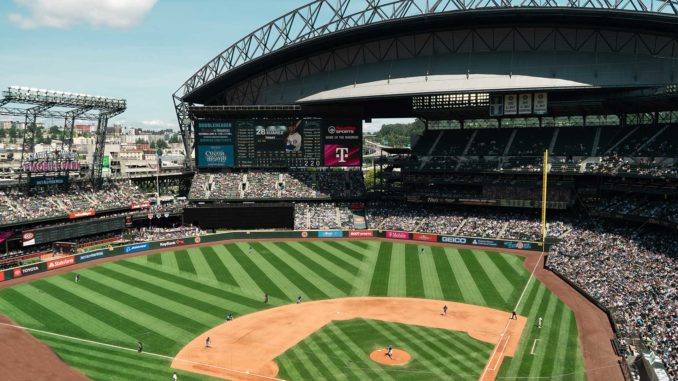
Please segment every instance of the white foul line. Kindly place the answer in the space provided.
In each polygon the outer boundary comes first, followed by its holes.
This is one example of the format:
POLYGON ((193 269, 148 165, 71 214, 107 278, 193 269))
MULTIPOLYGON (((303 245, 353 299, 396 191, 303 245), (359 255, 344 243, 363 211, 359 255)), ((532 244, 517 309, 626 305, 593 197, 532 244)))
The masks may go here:
MULTIPOLYGON (((84 339, 36 329, 21 326, 12 324, 0 323, 0 325, 44 334, 64 338, 69 340, 76 341, 107 347, 128 351, 137 352, 137 349, 129 348, 110 344, 84 339)), ((204 366, 221 370, 252 376, 275 381, 285 381, 285 380, 273 377, 255 374, 248 371, 241 371, 239 370, 221 367, 214 365, 197 362, 149 352, 144 351, 141 354, 153 356, 170 360, 175 360, 187 363, 204 366)))
MULTIPOLYGON (((513 310, 513 312, 517 310, 528 288, 536 270, 537 266, 540 264, 545 252, 544 252, 542 247, 542 251, 538 260, 532 270, 529 277, 527 282, 513 310)), ((509 327, 512 320, 510 318, 504 329, 500 335, 500 338, 496 345, 494 350, 489 360, 487 365, 484 369, 478 381, 483 381, 486 373, 489 370, 495 370, 493 369, 487 369, 490 367, 490 363, 497 351, 502 339, 506 333, 509 327)))
POLYGON ((541 340, 539 339, 535 339, 533 343, 533 344, 530 354, 533 355, 534 355, 534 351, 537 341, 541 340))

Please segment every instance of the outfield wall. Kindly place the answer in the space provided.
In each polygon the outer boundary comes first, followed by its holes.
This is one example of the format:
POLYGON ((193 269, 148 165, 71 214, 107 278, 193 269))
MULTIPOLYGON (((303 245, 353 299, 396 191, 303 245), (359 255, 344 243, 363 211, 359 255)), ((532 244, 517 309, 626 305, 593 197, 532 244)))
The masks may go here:
POLYGON ((104 249, 95 250, 84 253, 52 260, 14 268, 0 272, 0 282, 18 278, 107 257, 146 252, 146 251, 162 249, 175 250, 185 246, 232 240, 283 239, 369 239, 380 238, 427 243, 440 243, 454 245, 466 245, 498 251, 504 249, 534 251, 543 251, 541 242, 478 238, 385 230, 320 230, 318 231, 283 231, 249 232, 245 231, 221 233, 159 241, 138 243, 104 249))

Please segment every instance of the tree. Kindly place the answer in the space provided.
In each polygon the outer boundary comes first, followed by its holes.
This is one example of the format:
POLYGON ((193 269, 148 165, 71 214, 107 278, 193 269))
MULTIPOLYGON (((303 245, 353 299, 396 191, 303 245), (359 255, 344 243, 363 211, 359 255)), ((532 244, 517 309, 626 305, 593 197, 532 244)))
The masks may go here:
POLYGON ((151 141, 150 146, 151 149, 155 149, 156 147, 156 143, 155 141, 151 141))
POLYGON ((382 144, 394 147, 402 147, 410 145, 412 135, 421 135, 423 132, 425 124, 419 118, 413 122, 404 124, 400 123, 396 124, 389 124, 383 125, 379 131, 374 136, 375 140, 382 144))
POLYGON ((2 139, 6 138, 7 133, 6 133, 5 129, 0 128, 0 139, 2 139))
POLYGON ((62 134, 58 126, 51 126, 49 129, 49 135, 51 139, 60 139, 62 134))
POLYGON ((18 136, 18 130, 16 126, 16 125, 13 124, 9 131, 9 137, 12 139, 16 139, 18 136))
POLYGON ((137 138, 135 142, 137 144, 146 144, 146 140, 142 138, 137 138))
POLYGON ((180 143, 179 136, 178 134, 173 134, 170 138, 169 143, 180 143))
POLYGON ((165 149, 169 147, 166 141, 162 139, 158 139, 156 145, 156 147, 161 149, 165 149))

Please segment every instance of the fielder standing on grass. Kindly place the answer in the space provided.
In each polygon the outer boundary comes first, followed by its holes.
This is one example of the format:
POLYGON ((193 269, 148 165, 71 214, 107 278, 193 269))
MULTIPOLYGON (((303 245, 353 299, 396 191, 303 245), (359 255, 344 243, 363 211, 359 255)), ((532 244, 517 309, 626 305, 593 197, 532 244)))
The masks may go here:
POLYGON ((178 376, 177 376, 176 372, 173 372, 172 379, 172 381, 176 381, 178 380, 178 376))
POLYGON ((140 341, 138 341, 137 345, 137 349, 138 353, 142 353, 143 349, 143 343, 140 341))
POLYGON ((542 317, 539 317, 538 320, 538 328, 540 329, 542 328, 542 324, 543 320, 542 317))

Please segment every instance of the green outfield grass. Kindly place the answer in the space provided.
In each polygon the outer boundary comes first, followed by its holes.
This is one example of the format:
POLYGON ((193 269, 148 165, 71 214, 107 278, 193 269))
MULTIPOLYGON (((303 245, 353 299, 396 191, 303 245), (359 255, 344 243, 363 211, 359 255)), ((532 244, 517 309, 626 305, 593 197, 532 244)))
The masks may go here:
MULTIPOLYGON (((316 241, 312 242, 268 242, 251 244, 241 243, 173 251, 117 261, 79 271, 81 282, 74 283, 72 273, 46 278, 0 291, 0 311, 23 326, 128 348, 136 348, 136 340, 143 340, 145 351, 172 357, 181 348, 199 334, 223 322, 227 313, 232 312, 237 317, 254 311, 290 303, 300 295, 307 300, 369 295, 418 297, 463 302, 509 311, 513 309, 529 277, 521 257, 491 252, 374 241, 316 241), (270 295, 270 304, 262 304, 264 291, 270 295)), ((566 379, 584 379, 581 351, 572 312, 537 281, 532 281, 519 311, 530 318, 517 355, 501 368, 504 377, 555 377, 562 374, 575 374, 566 379), (538 316, 544 316, 545 326, 540 331, 533 326, 538 316), (535 337, 539 339, 534 350, 530 355, 535 337)), ((171 373, 168 359, 59 338, 36 334, 68 362, 94 380, 166 380, 171 373)), ((367 329, 396 329, 370 321, 367 329)), ((210 378, 184 375, 181 380, 201 380, 210 378)), ((342 346, 346 356, 353 350, 342 346)), ((396 376, 385 372, 383 379, 396 376)), ((324 378, 321 371, 312 378, 324 378)))
POLYGON ((494 347, 490 344, 475 340, 465 333, 425 327, 362 319, 354 319, 346 321, 336 321, 328 324, 277 358, 280 369, 279 378, 297 380, 321 379, 352 380, 390 379, 402 380, 470 379, 478 379, 494 347), (366 355, 379 348, 384 348, 385 343, 391 343, 398 349, 408 352, 412 357, 408 364, 400 366, 379 365, 370 360, 366 355))

